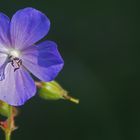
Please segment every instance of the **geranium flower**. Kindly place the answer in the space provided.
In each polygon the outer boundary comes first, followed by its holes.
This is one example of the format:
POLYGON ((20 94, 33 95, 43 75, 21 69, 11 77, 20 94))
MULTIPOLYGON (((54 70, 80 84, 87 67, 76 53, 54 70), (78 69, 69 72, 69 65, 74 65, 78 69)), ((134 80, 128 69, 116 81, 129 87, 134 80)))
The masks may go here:
POLYGON ((43 81, 52 81, 57 75, 62 68, 64 63, 62 58, 57 49, 57 45, 52 41, 45 41, 41 43, 35 44, 37 42, 41 39, 48 33, 50 26, 50 22, 48 18, 44 14, 37 10, 32 8, 27 8, 19 10, 15 13, 11 20, 7 16, 0 12, 0 100, 4 101, 11 105, 16 106, 22 105, 36 93, 36 87, 34 81, 28 72, 30 72, 34 75, 39 79, 43 81))

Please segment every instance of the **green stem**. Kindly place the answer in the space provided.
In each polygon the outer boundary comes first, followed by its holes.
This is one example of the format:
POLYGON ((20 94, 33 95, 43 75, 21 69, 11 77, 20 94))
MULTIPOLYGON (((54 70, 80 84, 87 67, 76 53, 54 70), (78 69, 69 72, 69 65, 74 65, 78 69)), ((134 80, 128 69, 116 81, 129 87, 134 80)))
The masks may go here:
POLYGON ((10 140, 11 134, 12 133, 9 133, 5 132, 5 140, 10 140))
POLYGON ((5 131, 5 140, 10 140, 12 131, 13 121, 13 113, 12 106, 9 105, 9 116, 7 120, 7 129, 5 131))

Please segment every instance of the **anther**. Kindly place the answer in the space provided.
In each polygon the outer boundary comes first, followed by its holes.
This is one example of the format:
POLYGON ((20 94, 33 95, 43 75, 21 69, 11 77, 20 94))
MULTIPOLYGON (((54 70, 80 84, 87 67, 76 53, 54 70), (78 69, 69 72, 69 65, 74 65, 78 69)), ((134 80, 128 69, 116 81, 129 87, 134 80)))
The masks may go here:
POLYGON ((9 58, 12 66, 14 67, 14 72, 19 69, 22 64, 22 60, 17 57, 10 56, 9 58))

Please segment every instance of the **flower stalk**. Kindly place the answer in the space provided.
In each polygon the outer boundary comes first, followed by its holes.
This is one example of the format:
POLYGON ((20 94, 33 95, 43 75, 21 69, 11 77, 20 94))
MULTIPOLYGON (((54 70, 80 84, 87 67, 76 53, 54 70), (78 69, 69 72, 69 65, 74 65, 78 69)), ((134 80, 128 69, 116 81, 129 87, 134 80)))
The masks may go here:
POLYGON ((7 110, 9 110, 9 114, 8 115, 7 120, 0 122, 0 126, 4 132, 5 134, 5 140, 11 140, 11 136, 12 132, 16 129, 14 121, 15 113, 14 109, 16 109, 14 107, 9 105, 9 109, 7 110))
POLYGON ((11 134, 12 133, 5 133, 5 140, 10 140, 11 134))
POLYGON ((7 128, 5 128, 4 132, 5 130, 5 140, 10 140, 11 134, 13 130, 12 131, 13 127, 12 129, 13 125, 13 120, 14 122, 13 115, 13 111, 12 106, 9 106, 9 116, 7 120, 7 128))

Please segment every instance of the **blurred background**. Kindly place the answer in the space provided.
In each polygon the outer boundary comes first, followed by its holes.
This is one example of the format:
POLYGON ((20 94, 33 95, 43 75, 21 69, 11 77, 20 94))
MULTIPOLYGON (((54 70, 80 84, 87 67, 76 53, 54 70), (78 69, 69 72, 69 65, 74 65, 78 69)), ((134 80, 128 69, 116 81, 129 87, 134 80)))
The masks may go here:
MULTIPOLYGON (((42 0, 14 1, 0 1, 0 11, 11 17, 16 11, 25 7, 33 7, 45 13, 51 19, 51 28, 48 36, 43 39, 53 40, 57 42, 60 51, 65 61, 65 65, 63 69, 56 79, 63 87, 69 91, 71 95, 80 99, 80 104, 77 105, 67 101, 46 101, 41 99, 37 96, 26 103, 24 106, 20 107, 20 114, 15 121, 19 128, 12 136, 12 140, 36 140, 40 139, 45 140, 121 140, 140 140, 140 110, 139 79, 140 75, 138 71, 140 70, 139 63, 140 59, 139 26, 139 5, 135 1, 99 0, 72 0, 68 1, 64 0, 42 0)), ((4 139, 2 132, 0 130, 0 140, 4 139)))

